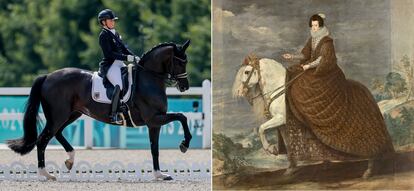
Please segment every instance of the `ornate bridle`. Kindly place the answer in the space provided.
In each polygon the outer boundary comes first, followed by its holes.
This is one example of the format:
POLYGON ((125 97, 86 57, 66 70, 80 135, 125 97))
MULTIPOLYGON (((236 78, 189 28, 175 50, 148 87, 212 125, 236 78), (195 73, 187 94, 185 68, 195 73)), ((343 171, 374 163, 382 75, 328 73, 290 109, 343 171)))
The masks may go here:
POLYGON ((252 69, 247 78, 246 81, 242 82, 243 86, 243 88, 248 88, 248 84, 250 81, 251 77, 252 77, 255 70, 257 70, 259 77, 258 77, 260 82, 261 75, 260 77, 260 69, 259 60, 257 56, 253 54, 251 54, 247 56, 242 64, 242 66, 252 66, 253 69, 252 69))
MULTIPOLYGON (((249 89, 248 85, 256 69, 258 76, 258 81, 262 80, 261 79, 260 70, 259 58, 254 54, 251 54, 247 56, 241 66, 250 66, 253 68, 247 77, 246 81, 242 82, 243 87, 242 87, 244 91, 245 89, 249 90, 249 89)), ((251 105, 253 104, 253 100, 258 97, 262 95, 262 88, 259 84, 259 89, 260 89, 259 93, 253 96, 246 96, 246 97, 248 101, 251 105)))
MULTIPOLYGON (((305 73, 305 71, 303 71, 287 82, 283 85, 271 91, 265 93, 264 94, 263 89, 260 85, 260 83, 258 83, 259 89, 259 93, 253 96, 246 97, 251 105, 253 104, 253 100, 259 97, 261 97, 267 106, 264 108, 264 112, 267 118, 271 118, 271 115, 269 109, 272 102, 279 97, 285 93, 287 87, 291 85, 295 80, 305 73), (271 96, 269 102, 267 104, 265 98, 266 94, 271 96), (270 95, 277 91, 279 91, 276 95, 272 96, 270 95)), ((243 91, 245 88, 249 90, 248 85, 255 69, 258 73, 258 82, 260 82, 261 78, 259 59, 255 54, 249 54, 245 59, 242 65, 242 66, 246 66, 249 65, 253 68, 248 77, 246 81, 242 83, 243 85, 243 91)))

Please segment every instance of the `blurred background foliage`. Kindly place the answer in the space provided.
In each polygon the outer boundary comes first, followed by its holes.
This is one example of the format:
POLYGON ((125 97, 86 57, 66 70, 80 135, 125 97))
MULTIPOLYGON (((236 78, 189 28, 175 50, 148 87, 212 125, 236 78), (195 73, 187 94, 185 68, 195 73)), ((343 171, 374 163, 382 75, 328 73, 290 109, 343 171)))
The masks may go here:
POLYGON ((187 70, 190 76, 190 82, 192 86, 201 86, 202 80, 210 78, 210 40, 211 36, 210 29, 210 0, 86 0, 0 0, 0 86, 31 86, 34 78, 40 74, 45 74, 64 67, 75 67, 90 70, 97 70, 102 56, 98 41, 98 36, 101 29, 97 20, 97 13, 106 8, 112 9, 119 18, 116 24, 116 29, 121 35, 124 41, 135 54, 140 55, 159 43, 166 42, 182 43, 187 39, 191 39, 192 43, 187 52, 189 63, 187 70))

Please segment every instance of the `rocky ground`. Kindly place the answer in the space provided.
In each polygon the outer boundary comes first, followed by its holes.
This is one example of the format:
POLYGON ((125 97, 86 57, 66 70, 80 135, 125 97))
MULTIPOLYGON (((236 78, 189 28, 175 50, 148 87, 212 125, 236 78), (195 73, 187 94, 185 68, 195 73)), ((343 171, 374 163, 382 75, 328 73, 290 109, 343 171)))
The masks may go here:
POLYGON ((361 177, 367 166, 367 161, 338 162, 326 164, 312 164, 303 166, 294 174, 290 176, 283 175, 285 169, 270 170, 265 168, 260 169, 249 167, 242 169, 236 174, 219 175, 213 177, 213 188, 218 190, 229 189, 250 189, 254 190, 261 189, 267 190, 272 189, 325 189, 323 190, 340 189, 352 190, 381 189, 385 190, 394 189, 414 190, 414 152, 399 153, 392 159, 380 161, 376 162, 376 167, 375 174, 372 178, 364 179, 361 177))

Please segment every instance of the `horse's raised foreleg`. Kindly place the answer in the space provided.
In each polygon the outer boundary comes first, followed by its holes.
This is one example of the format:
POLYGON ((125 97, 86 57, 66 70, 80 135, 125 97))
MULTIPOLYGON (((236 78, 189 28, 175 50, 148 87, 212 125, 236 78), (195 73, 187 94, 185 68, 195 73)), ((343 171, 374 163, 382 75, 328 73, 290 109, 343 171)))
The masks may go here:
POLYGON ((149 126, 160 126, 164 125, 173 121, 177 121, 178 119, 182 125, 184 133, 184 138, 185 138, 181 143, 179 147, 180 147, 181 152, 185 153, 187 150, 191 141, 192 137, 191 133, 190 133, 187 121, 187 117, 185 116, 181 113, 169 113, 167 114, 156 115, 154 116, 145 122, 149 126))
POLYGON ((149 134, 151 151, 153 162, 153 170, 154 168, 153 174, 156 179, 168 180, 172 180, 171 176, 170 175, 161 173, 159 163, 159 136, 161 127, 159 126, 150 126, 149 129, 149 134))
POLYGON ((75 152, 73 148, 70 144, 65 138, 62 133, 62 132, 66 126, 70 124, 80 117, 82 114, 78 112, 74 112, 70 117, 69 120, 64 123, 66 124, 63 124, 60 130, 56 133, 55 137, 58 141, 64 148, 67 153, 69 158, 65 161, 65 165, 69 171, 70 170, 73 168, 74 160, 75 152))
POLYGON ((259 136, 262 143, 262 145, 265 151, 269 154, 278 154, 278 149, 275 145, 271 146, 269 143, 266 138, 265 131, 269 129, 278 127, 284 124, 284 120, 282 116, 280 115, 276 115, 271 118, 271 119, 264 123, 259 127, 259 136))
POLYGON ((73 166, 74 162, 74 160, 75 152, 73 148, 70 144, 64 137, 62 134, 62 130, 64 129, 61 129, 55 136, 55 137, 58 141, 64 148, 67 153, 69 158, 65 161, 65 165, 69 171, 70 170, 71 170, 73 166))

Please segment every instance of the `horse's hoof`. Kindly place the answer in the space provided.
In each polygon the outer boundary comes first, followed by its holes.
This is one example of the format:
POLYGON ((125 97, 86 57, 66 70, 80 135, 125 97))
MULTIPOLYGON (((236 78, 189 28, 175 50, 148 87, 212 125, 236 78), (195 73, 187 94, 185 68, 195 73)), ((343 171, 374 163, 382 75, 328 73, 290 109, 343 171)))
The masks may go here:
POLYGON ((179 147, 182 153, 185 153, 188 149, 189 148, 185 146, 184 143, 181 143, 179 147))
POLYGON ((68 159, 65 161, 65 165, 69 171, 70 170, 71 170, 73 166, 74 162, 68 159))
POLYGON ((285 176, 290 176, 294 174, 298 171, 298 168, 290 168, 286 169, 286 171, 284 173, 285 176))
POLYGON ((166 176, 168 177, 164 177, 163 180, 168 180, 166 181, 172 180, 174 179, 170 176, 166 176))
POLYGON ((57 180, 55 176, 50 175, 44 168, 39 168, 38 172, 38 176, 39 178, 44 177, 46 178, 46 180, 56 181, 57 180))
POLYGON ((174 180, 173 179, 170 175, 161 173, 161 172, 157 170, 158 171, 154 171, 153 174, 156 180, 168 180, 166 181, 170 180, 174 180))
POLYGON ((367 179, 371 177, 372 177, 372 171, 368 169, 368 170, 365 171, 362 177, 363 179, 367 179))
POLYGON ((269 146, 265 149, 264 149, 267 154, 272 155, 278 155, 279 153, 278 149, 276 145, 271 145, 269 146))
POLYGON ((48 177, 47 176, 47 180, 56 181, 57 180, 56 177, 52 176, 48 177))

